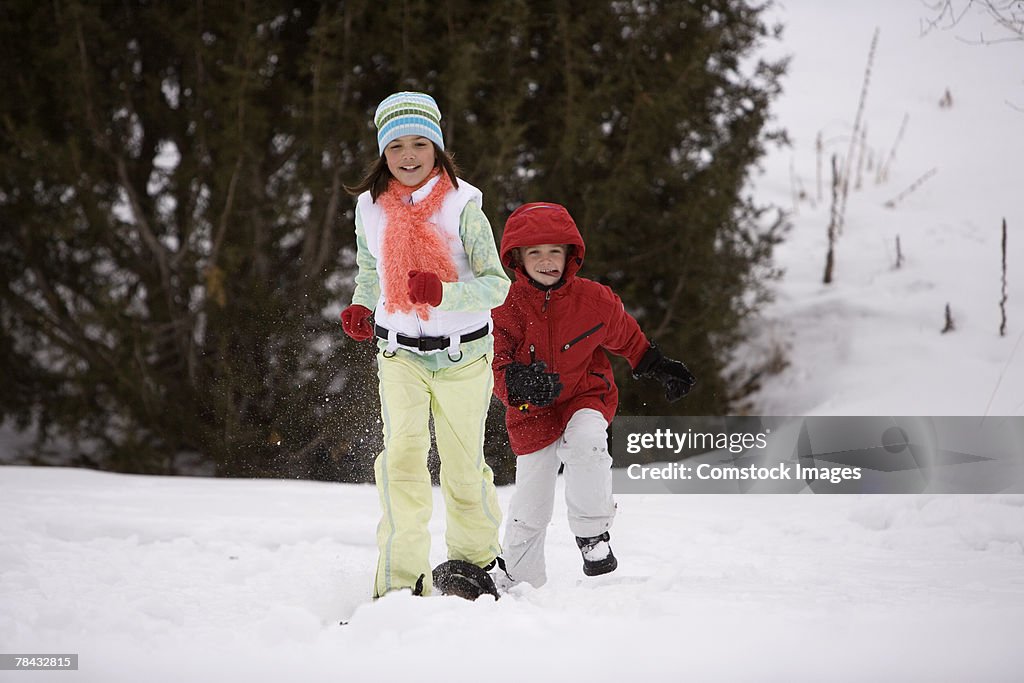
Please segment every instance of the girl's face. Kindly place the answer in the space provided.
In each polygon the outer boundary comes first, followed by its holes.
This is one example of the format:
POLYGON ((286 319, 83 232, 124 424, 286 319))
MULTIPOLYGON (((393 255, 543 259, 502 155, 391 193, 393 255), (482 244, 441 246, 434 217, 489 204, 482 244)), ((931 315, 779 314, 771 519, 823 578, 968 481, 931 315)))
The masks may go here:
POLYGON ((564 274, 567 250, 566 245, 560 244, 541 244, 521 248, 521 256, 526 273, 535 281, 541 285, 548 286, 556 284, 564 274))
POLYGON ((388 168, 392 175, 400 181, 405 186, 414 187, 420 184, 429 177, 435 165, 435 151, 433 143, 426 137, 411 135, 407 135, 395 139, 386 146, 384 153, 388 168))

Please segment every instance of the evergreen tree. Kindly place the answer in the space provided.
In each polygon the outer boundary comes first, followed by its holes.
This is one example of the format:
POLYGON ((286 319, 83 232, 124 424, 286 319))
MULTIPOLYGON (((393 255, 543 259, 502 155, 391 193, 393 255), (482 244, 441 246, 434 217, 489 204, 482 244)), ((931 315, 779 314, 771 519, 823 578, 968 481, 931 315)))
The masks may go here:
MULTIPOLYGON (((785 65, 755 62, 756 48, 772 34, 761 18, 764 8, 735 0, 701 2, 407 1, 392 3, 255 0, 179 3, 11 0, 0 10, 0 279, 0 374, 0 414, 83 443, 84 464, 127 471, 170 472, 182 470, 181 453, 199 453, 225 475, 307 476, 367 481, 381 441, 372 346, 352 344, 338 330, 336 311, 350 300, 354 262, 353 203, 343 190, 377 154, 371 119, 376 103, 396 89, 427 90, 440 101, 446 138, 468 180, 481 187, 497 238, 507 214, 523 201, 552 200, 569 206, 589 242, 585 275, 610 283, 665 353, 685 359, 702 381, 691 397, 670 407, 655 397, 657 386, 622 379, 623 412, 722 414, 732 408, 744 378, 723 376, 746 316, 764 296, 763 280, 783 224, 770 222, 744 191, 764 145, 782 136, 767 129, 768 107, 785 65)), ((490 415, 487 451, 501 482, 510 478, 511 466, 497 405, 490 415)))
POLYGON ((14 377, 14 392, 4 391, 3 412, 37 423, 46 434, 64 434, 82 441, 95 466, 129 471, 174 472, 179 453, 198 452, 212 461, 220 474, 333 476, 332 451, 375 419, 362 394, 372 375, 370 351, 347 343, 323 309, 344 296, 345 252, 343 175, 352 171, 350 140, 366 125, 322 68, 332 16, 319 13, 316 5, 254 1, 231 3, 6 3, 3 12, 3 124, 0 163, 3 268, 4 377, 14 377))
POLYGON ((769 256, 786 229, 782 215, 752 203, 747 182, 767 144, 785 142, 784 133, 767 128, 770 100, 779 93, 786 62, 755 61, 755 49, 777 33, 760 18, 765 7, 732 0, 713 2, 530 3, 530 14, 517 20, 505 54, 492 61, 514 77, 502 85, 514 93, 502 99, 497 91, 476 98, 483 108, 492 101, 500 104, 475 114, 477 138, 467 148, 497 149, 502 167, 496 168, 481 154, 479 175, 506 180, 490 194, 506 201, 496 219, 523 201, 549 200, 565 204, 577 220, 588 246, 583 274, 611 285, 646 331, 668 354, 685 360, 701 380, 696 390, 684 401, 670 406, 658 397, 658 385, 629 381, 623 363, 618 363, 621 409, 625 414, 724 414, 737 407, 752 373, 724 374, 741 335, 741 323, 768 297, 767 282, 775 275, 769 256), (488 131, 498 136, 488 145, 488 131))

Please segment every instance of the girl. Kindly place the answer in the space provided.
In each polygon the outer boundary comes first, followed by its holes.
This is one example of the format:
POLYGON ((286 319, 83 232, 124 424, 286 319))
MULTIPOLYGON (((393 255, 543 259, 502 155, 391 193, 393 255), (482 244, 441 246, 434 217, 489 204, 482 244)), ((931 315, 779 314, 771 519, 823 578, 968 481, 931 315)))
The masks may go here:
POLYGON ((427 458, 430 443, 429 420, 433 414, 437 446, 441 461, 441 485, 447 513, 447 557, 485 568, 499 555, 498 532, 500 517, 491 471, 483 456, 484 426, 492 388, 493 337, 490 310, 504 302, 510 283, 502 268, 489 223, 481 210, 482 192, 460 178, 445 148, 436 101, 422 92, 397 92, 379 103, 374 119, 380 156, 360 184, 348 191, 358 196, 355 219, 358 269, 352 303, 341 314, 344 332, 357 342, 377 337, 379 389, 385 446, 374 462, 382 515, 377 532, 379 555, 373 597, 404 587, 426 596, 432 592, 428 525, 433 504, 427 458))

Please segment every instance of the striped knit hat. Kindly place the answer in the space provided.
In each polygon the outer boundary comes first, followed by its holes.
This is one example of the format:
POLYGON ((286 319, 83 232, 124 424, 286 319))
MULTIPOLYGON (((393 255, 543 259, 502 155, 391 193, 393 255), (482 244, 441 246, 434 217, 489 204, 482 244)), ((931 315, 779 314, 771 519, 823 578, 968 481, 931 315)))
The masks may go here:
POLYGON ((428 138, 443 150, 444 146, 443 135, 439 125, 441 114, 435 100, 427 94, 418 92, 398 92, 386 98, 379 104, 374 117, 374 122, 378 130, 378 139, 379 151, 382 156, 386 146, 395 139, 407 135, 416 135, 428 138))

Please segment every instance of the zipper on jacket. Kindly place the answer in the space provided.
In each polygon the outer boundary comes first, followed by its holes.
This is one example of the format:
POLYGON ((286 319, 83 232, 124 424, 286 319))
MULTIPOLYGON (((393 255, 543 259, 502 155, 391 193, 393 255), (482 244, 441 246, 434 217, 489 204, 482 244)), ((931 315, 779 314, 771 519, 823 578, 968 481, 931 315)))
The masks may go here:
MULTIPOLYGON (((521 404, 517 407, 519 411, 524 414, 529 414, 529 402, 521 404)), ((532 343, 529 347, 530 355, 530 364, 532 365, 535 361, 535 345, 532 343)))
POLYGON ((567 351, 574 345, 596 332, 604 326, 604 323, 602 322, 563 345, 562 351, 567 351))
POLYGON ((541 311, 546 312, 547 307, 551 297, 551 291, 552 290, 548 289, 545 294, 544 302, 541 311))
MULTIPOLYGON (((555 350, 555 338, 554 321, 553 316, 545 316, 547 323, 547 333, 548 347, 547 351, 549 364, 553 364, 556 358, 555 350)), ((545 300, 544 309, 547 305, 547 302, 550 298, 551 291, 550 288, 547 292, 545 300)), ((554 372, 554 368, 549 368, 548 372, 554 372)))

